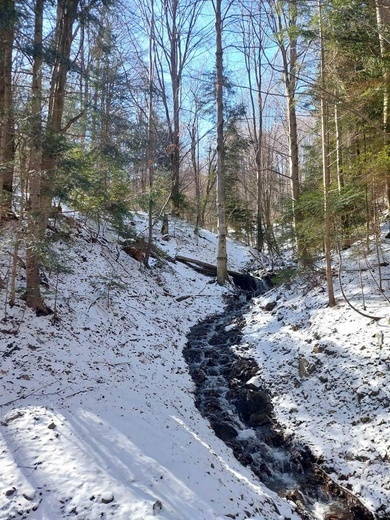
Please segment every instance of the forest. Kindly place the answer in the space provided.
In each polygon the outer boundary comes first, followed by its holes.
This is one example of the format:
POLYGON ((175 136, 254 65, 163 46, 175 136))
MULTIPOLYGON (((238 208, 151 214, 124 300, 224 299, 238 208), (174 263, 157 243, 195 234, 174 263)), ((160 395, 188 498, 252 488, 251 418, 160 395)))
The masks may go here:
POLYGON ((144 241, 143 262, 148 265, 152 244, 152 230, 164 216, 180 216, 195 227, 217 231, 219 239, 216 253, 219 284, 227 279, 226 235, 238 238, 262 251, 278 252, 286 243, 293 246, 298 266, 311 269, 325 256, 329 305, 335 305, 332 283, 332 255, 378 232, 386 216, 390 195, 389 135, 390 7, 388 0, 249 1, 203 0, 44 0, 30 1, 0 0, 0 218, 3 230, 7 230, 13 266, 1 284, 10 288, 11 305, 15 297, 15 273, 18 256, 23 253, 26 270, 26 303, 42 316, 50 312, 40 292, 40 266, 60 269, 46 232, 56 219, 70 219, 77 211, 96 222, 108 220, 122 238, 132 237, 129 216, 139 210, 149 213, 149 232, 144 241))
POLYGON ((22 519, 205 520, 389 520, 390 516, 390 214, 390 0, 0 0, 0 520, 22 519))

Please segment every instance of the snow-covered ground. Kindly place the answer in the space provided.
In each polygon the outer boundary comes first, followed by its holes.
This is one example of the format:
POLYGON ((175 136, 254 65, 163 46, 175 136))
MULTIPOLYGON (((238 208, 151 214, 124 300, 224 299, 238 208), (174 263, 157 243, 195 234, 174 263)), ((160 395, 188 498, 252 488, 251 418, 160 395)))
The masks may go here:
MULTIPOLYGON (((177 262, 157 262, 148 270, 123 252, 109 233, 93 241, 86 225, 71 228, 72 240, 57 241, 56 249, 62 264, 62 273, 49 272, 46 299, 57 315, 37 318, 19 298, 12 309, 6 305, 7 290, 0 291, 0 520, 15 518, 55 520, 62 518, 132 520, 164 519, 171 520, 261 519, 266 520, 298 519, 293 504, 275 495, 234 459, 231 451, 215 435, 194 406, 194 388, 182 356, 186 333, 195 322, 224 308, 223 296, 232 289, 218 287, 212 280, 177 262)), ((342 302, 337 288, 338 306, 333 309, 326 308, 326 296, 320 286, 309 289, 306 282, 276 289, 255 301, 246 321, 245 337, 263 367, 260 375, 272 388, 277 415, 286 430, 307 442, 316 454, 322 455, 330 474, 362 497, 368 506, 390 514, 389 447, 390 432, 389 401, 390 358, 389 303, 378 293, 368 271, 363 273, 367 311, 384 317, 376 322, 358 315, 342 302)), ((169 242, 156 235, 157 242, 172 258, 176 253, 209 262, 215 262, 215 236, 203 230, 198 238, 188 225, 172 222, 169 242)), ((253 251, 236 242, 228 241, 229 268, 240 270, 254 261, 253 251)), ((359 293, 361 282, 351 252, 345 278, 348 293, 359 293)), ((3 237, 0 270, 3 279, 10 268, 9 251, 12 247, 3 237)), ((19 289, 23 289, 24 268, 19 266, 19 289)), ((387 295, 389 282, 384 280, 387 295)))
POLYGON ((290 433, 310 447, 312 452, 324 460, 324 466, 330 476, 362 498, 363 503, 381 518, 390 518, 390 304, 388 300, 390 293, 390 268, 386 265, 390 257, 390 240, 383 238, 379 260, 376 249, 364 259, 365 244, 358 244, 344 253, 341 282, 344 292, 351 304, 363 313, 378 319, 367 318, 354 311, 343 299, 338 278, 334 278, 337 307, 328 308, 325 280, 320 286, 301 279, 275 289, 254 301, 251 310, 246 316, 244 341, 253 347, 252 353, 262 368, 259 377, 271 389, 278 420, 285 428, 286 434, 290 433), (381 291, 379 273, 380 268, 383 280, 381 291))
MULTIPOLYGON (((120 249, 110 235, 95 242, 85 226, 71 228, 72 240, 57 241, 56 249, 62 264, 62 273, 46 273, 49 279, 46 300, 52 308, 57 307, 56 317, 36 317, 19 298, 12 309, 6 306, 7 290, 1 290, 0 354, 0 520, 20 518, 53 520, 76 517, 81 520, 113 519, 118 520, 146 520, 157 517, 165 520, 262 519, 296 518, 290 505, 262 486, 248 469, 241 466, 195 408, 192 383, 182 356, 186 332, 199 320, 224 308, 223 297, 229 290, 220 288, 210 279, 179 263, 168 262, 146 269, 120 249)), ((198 238, 187 224, 171 223, 171 239, 158 244, 172 256, 177 253, 211 262, 215 262, 215 236, 204 231, 198 238)), ((229 242, 230 267, 239 270, 252 259, 248 249, 236 242, 229 242)), ((0 267, 3 279, 9 270, 12 244, 6 244, 4 234, 0 267)), ((19 266, 19 289, 23 288, 25 271, 19 266)))

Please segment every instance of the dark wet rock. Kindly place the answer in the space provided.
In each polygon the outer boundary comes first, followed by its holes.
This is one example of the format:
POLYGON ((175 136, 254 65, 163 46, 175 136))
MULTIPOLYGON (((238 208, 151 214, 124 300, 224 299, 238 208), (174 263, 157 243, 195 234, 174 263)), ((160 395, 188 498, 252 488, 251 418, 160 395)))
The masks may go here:
POLYGON ((271 419, 269 418, 268 414, 263 412, 258 411, 253 413, 249 416, 249 421, 251 425, 258 426, 263 425, 267 423, 271 423, 271 419))
POLYGON ((247 399, 246 401, 249 412, 260 412, 271 413, 272 409, 271 405, 270 398, 267 392, 258 390, 254 390, 248 389, 246 392, 247 399))
POLYGON ((221 343, 221 338, 219 334, 215 335, 208 340, 209 345, 220 345, 221 343))
POLYGON ((206 397, 204 401, 204 404, 208 411, 208 413, 218 411, 216 410, 221 410, 221 407, 219 401, 217 397, 212 396, 210 397, 206 397))
POLYGON ((276 307, 277 303, 276 301, 269 301, 262 307, 261 308, 266 311, 272 311, 276 307))
POLYGON ((246 382, 257 374, 259 370, 258 366, 254 359, 250 358, 238 358, 232 364, 230 368, 230 377, 238 379, 242 382, 246 382))
POLYGON ((245 466, 250 466, 253 462, 253 457, 247 452, 243 451, 239 445, 235 446, 233 445, 232 447, 234 455, 239 462, 245 466))
POLYGON ((206 376, 203 370, 199 369, 195 370, 194 370, 191 375, 195 383, 201 383, 205 381, 206 380, 206 376))
POLYGON ((215 433, 221 440, 225 441, 229 441, 237 437, 237 431, 232 425, 227 422, 225 422, 214 416, 209 418, 212 427, 215 433))

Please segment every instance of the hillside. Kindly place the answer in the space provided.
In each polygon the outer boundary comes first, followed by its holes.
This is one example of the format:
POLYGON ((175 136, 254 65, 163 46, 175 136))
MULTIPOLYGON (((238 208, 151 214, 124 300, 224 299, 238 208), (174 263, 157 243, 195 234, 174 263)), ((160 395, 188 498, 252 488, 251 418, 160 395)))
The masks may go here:
MULTIPOLYGON (((233 288, 220 288, 209 278, 176 261, 155 261, 149 270, 122 251, 109 230, 97 237, 85 222, 79 222, 54 245, 63 267, 58 275, 47 272, 46 299, 56 314, 37 318, 19 298, 13 309, 6 306, 6 290, 2 290, 0 397, 0 520, 15 518, 56 520, 60 518, 138 520, 157 518, 168 520, 261 519, 297 519, 293 504, 265 488, 248 468, 242 467, 194 406, 194 386, 181 353, 190 327, 211 314, 224 311, 224 298, 233 288)), ((245 341, 262 366, 260 377, 271 387, 277 417, 288 433, 302 438, 323 460, 331 475, 358 494, 372 511, 378 510, 383 518, 390 514, 389 429, 388 309, 373 290, 367 297, 372 312, 379 312, 384 317, 379 322, 360 317, 342 302, 336 309, 327 309, 323 288, 302 283, 274 290, 254 300, 251 311, 246 315, 245 341)), ((156 234, 156 244, 171 257, 177 254, 214 262, 216 236, 203 230, 198 237, 186 223, 174 222, 167 242, 156 234)), ((237 270, 256 265, 253 252, 238 242, 228 241, 229 267, 237 270)), ((0 267, 4 276, 9 268, 9 257, 5 242, 0 267)), ((24 269, 20 266, 17 274, 22 288, 24 269)), ((137 216, 136 225, 142 230, 142 218, 137 216)), ((316 518, 324 518, 324 511, 317 511, 316 518)))
MULTIPOLYGON (((290 517, 290 506, 259 484, 251 473, 237 462, 230 451, 214 434, 194 406, 193 386, 181 353, 189 328, 207 315, 224 310, 223 296, 230 290, 220 288, 210 279, 179 263, 165 262, 148 270, 122 251, 108 232, 96 241, 89 227, 80 222, 71 232, 71 239, 57 241, 56 249, 62 261, 62 272, 57 276, 48 273, 47 301, 58 310, 55 316, 37 317, 19 300, 11 310, 5 303, 6 292, 2 291, 1 351, 0 454, 0 518, 58 519, 62 518, 136 520, 158 518, 169 520, 205 520, 228 518, 281 518, 274 508, 290 517)), ((197 238, 186 224, 177 223, 171 230, 171 240, 157 244, 173 256, 175 252, 213 262, 216 237, 206 232, 197 238)), ((240 270, 251 260, 250 252, 239 243, 229 242, 230 266, 240 270)), ((5 249, 1 259, 2 274, 8 269, 9 257, 5 249)), ((21 282, 25 272, 19 267, 21 282)))

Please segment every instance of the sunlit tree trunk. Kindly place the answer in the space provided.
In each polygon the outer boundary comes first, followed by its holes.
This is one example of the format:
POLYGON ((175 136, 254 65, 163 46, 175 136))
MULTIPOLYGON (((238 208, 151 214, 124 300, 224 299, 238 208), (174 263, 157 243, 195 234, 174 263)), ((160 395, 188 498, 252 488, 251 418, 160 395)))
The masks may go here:
POLYGON ((327 112, 328 108, 325 94, 326 90, 325 57, 322 28, 322 9, 321 0, 318 1, 319 14, 319 23, 320 45, 321 56, 320 71, 321 97, 321 126, 322 148, 323 170, 323 186, 324 208, 324 241, 325 251, 326 273, 328 296, 328 302, 331 307, 336 305, 334 293, 332 274, 331 249, 331 218, 329 206, 330 167, 329 162, 328 129, 328 123, 327 112))
MULTIPOLYGON (((384 146, 389 154, 390 136, 390 118, 389 114, 390 88, 390 70, 389 66, 390 50, 389 30, 390 28, 390 0, 375 0, 376 15, 381 57, 382 61, 383 89, 383 128, 384 146)), ((387 172, 386 180, 387 194, 387 200, 388 206, 390 209, 390 172, 387 172)))
POLYGON ((342 132, 338 105, 337 101, 334 105, 334 121, 335 129, 336 151, 336 172, 337 174, 338 190, 340 194, 344 185, 343 163, 342 158, 342 132))
POLYGON ((226 243, 227 235, 226 209, 225 192, 225 159, 224 136, 223 105, 223 57, 222 36, 223 26, 221 10, 221 0, 215 0, 214 4, 215 12, 216 48, 216 101, 217 123, 217 206, 218 228, 217 265, 217 280, 220 285, 224 285, 228 278, 227 265, 227 247, 226 243))
POLYGON ((303 242, 299 228, 299 224, 302 219, 302 215, 298 208, 298 203, 300 192, 299 163, 299 149, 297 115, 296 107, 297 101, 297 86, 299 65, 298 42, 298 30, 297 26, 298 18, 298 4, 297 0, 292 0, 288 2, 283 2, 280 0, 275 0, 274 9, 274 16, 276 19, 276 26, 273 28, 281 55, 287 110, 286 109, 287 121, 289 160, 289 169, 293 217, 293 226, 295 231, 297 255, 299 264, 304 265, 308 262, 306 247, 303 242))

